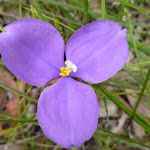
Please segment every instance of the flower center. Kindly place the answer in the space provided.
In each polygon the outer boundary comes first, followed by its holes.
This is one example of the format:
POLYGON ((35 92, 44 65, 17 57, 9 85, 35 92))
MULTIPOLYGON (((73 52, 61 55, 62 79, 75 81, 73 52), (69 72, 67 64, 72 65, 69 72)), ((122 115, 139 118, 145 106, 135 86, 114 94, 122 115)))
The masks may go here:
POLYGON ((71 71, 76 72, 77 70, 77 66, 70 61, 69 60, 65 61, 65 63, 66 67, 61 67, 60 69, 61 71, 60 76, 69 76, 69 75, 71 71))

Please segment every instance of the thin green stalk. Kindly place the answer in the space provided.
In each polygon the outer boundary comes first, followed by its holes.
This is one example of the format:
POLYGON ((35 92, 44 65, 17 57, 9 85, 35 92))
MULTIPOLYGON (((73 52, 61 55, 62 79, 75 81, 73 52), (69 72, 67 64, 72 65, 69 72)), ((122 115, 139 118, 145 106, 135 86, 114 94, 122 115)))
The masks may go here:
POLYGON ((22 17, 22 0, 19 0, 19 19, 23 18, 22 17))
POLYGON ((137 66, 150 64, 150 61, 146 61, 144 62, 143 62, 131 65, 127 66, 126 65, 123 69, 134 67, 138 67, 137 66))
POLYGON ((68 26, 57 20, 50 17, 46 15, 44 15, 46 18, 51 20, 63 26, 73 32, 77 31, 68 26))
MULTIPOLYGON (((24 123, 24 124, 17 125, 13 127, 1 130, 0 131, 0 135, 1 135, 7 132, 11 131, 15 129, 17 129, 23 126, 28 125, 28 123, 24 123)), ((34 123, 34 122, 33 121, 33 123, 34 123)))
POLYGON ((96 130, 95 132, 98 136, 100 140, 101 139, 104 143, 106 146, 108 150, 111 150, 104 137, 96 130))
POLYGON ((88 10, 88 0, 84 0, 84 14, 85 20, 85 24, 88 24, 89 23, 88 10))
POLYGON ((0 31, 5 32, 6 32, 1 26, 0 27, 0 31))
MULTIPOLYGON (((17 93, 17 105, 18 117, 21 117, 20 108, 20 97, 17 93)), ((19 80, 18 77, 16 83, 17 81, 17 91, 19 91, 19 80)))
MULTIPOLYGON (((68 29, 73 32, 77 31, 72 28, 61 22, 55 19, 50 17, 51 16, 47 16, 50 14, 46 15, 44 13, 44 17, 57 23, 68 29)), ((38 10, 41 11, 41 10, 42 9, 38 10)), ((28 10, 28 9, 27 8, 27 10, 28 10)), ((30 11, 31 11, 31 10, 30 9, 30 11)), ((38 11, 38 13, 39 13, 39 12, 38 11)))
POLYGON ((101 0, 101 4, 102 14, 102 20, 105 20, 105 0, 101 0))
POLYGON ((147 85, 148 81, 149 81, 150 73, 150 68, 149 68, 146 78, 144 82, 143 87, 141 91, 140 95, 137 102, 133 112, 132 118, 133 118, 136 112, 141 100, 147 85))
POLYGON ((0 87, 1 87, 7 90, 17 94, 35 103, 38 103, 37 99, 32 98, 22 93, 11 88, 1 83, 0 82, 0 87))
MULTIPOLYGON (((135 54, 137 58, 138 63, 142 63, 141 62, 139 54, 135 40, 133 34, 132 25, 131 27, 131 22, 129 14, 129 12, 128 8, 126 8, 127 12, 128 24, 129 29, 132 40, 135 51, 135 54)), ((140 70, 142 74, 144 80, 145 77, 142 66, 140 64, 139 66, 140 70)))
MULTIPOLYGON (((139 54, 137 47, 136 42, 133 35, 133 30, 132 29, 131 22, 129 14, 129 10, 130 9, 126 8, 127 12, 128 24, 130 32, 130 33, 132 40, 134 48, 138 63, 142 63, 141 62, 139 54)), ((143 78, 144 81, 145 79, 145 75, 143 69, 144 68, 140 65, 139 64, 139 68, 143 78)), ((148 87, 149 86, 146 87, 149 94, 150 96, 150 91, 148 87)))
POLYGON ((142 86, 143 84, 143 80, 140 80, 142 79, 138 76, 136 76, 138 75, 134 73, 134 71, 128 68, 122 70, 126 71, 133 79, 134 80, 141 84, 142 86))
POLYGON ((38 13, 41 17, 43 21, 46 21, 46 19, 43 15, 35 5, 33 0, 29 0, 29 1, 38 13))
POLYGON ((130 122, 129 121, 128 125, 125 130, 123 134, 124 137, 127 131, 129 126, 133 119, 138 107, 142 99, 142 97, 146 88, 148 82, 150 77, 150 68, 149 68, 146 78, 144 82, 143 87, 140 94, 137 102, 135 107, 133 111, 133 113, 131 117, 130 122))
POLYGON ((37 120, 0 120, 0 122, 5 123, 5 122, 8 123, 12 122, 15 123, 23 123, 30 122, 28 123, 33 122, 37 122, 37 120))
POLYGON ((117 95, 129 95, 133 96, 130 94, 140 93, 142 91, 134 91, 132 92, 115 92, 113 93, 112 91, 112 94, 117 95))
POLYGON ((100 127, 99 125, 97 128, 97 130, 100 130, 104 132, 106 134, 102 134, 102 136, 106 136, 105 135, 110 138, 111 137, 112 138, 116 138, 121 140, 125 140, 125 141, 130 143, 134 143, 138 145, 150 148, 150 146, 147 145, 141 142, 140 144, 139 141, 136 139, 132 139, 125 137, 123 137, 119 135, 113 133, 100 127))
POLYGON ((27 120, 25 119, 13 116, 6 114, 0 113, 0 116, 7 118, 13 119, 18 120, 16 119, 22 120, 20 119, 27 120))
POLYGON ((150 15, 149 15, 142 10, 137 6, 128 2, 127 2, 124 0, 116 0, 122 2, 123 4, 129 7, 131 7, 135 9, 143 14, 149 18, 150 18, 150 15))

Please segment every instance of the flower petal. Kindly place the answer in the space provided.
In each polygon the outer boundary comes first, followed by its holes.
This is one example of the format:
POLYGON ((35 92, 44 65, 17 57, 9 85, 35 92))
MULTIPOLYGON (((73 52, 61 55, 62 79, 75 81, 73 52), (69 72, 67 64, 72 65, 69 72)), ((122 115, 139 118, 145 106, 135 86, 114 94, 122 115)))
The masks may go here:
POLYGON ((51 86, 46 88, 42 93, 39 99, 37 110, 37 116, 38 122, 42 130, 46 137, 54 142, 67 148, 71 148, 72 144, 76 147, 80 147, 82 143, 83 143, 91 138, 95 131, 97 127, 99 112, 99 106, 97 100, 96 95, 93 89, 89 86, 85 84, 75 80, 70 77, 61 77, 55 84, 51 86))
POLYGON ((66 60, 69 60, 73 62, 77 67, 77 72, 71 72, 70 74, 71 76, 79 78, 87 82, 93 83, 97 83, 102 82, 106 80, 114 75, 124 66, 126 62, 128 57, 129 51, 128 43, 126 39, 126 29, 122 30, 121 29, 121 25, 113 22, 100 20, 101 21, 96 21, 84 26, 77 31, 73 35, 68 41, 66 45, 66 60))
POLYGON ((60 67, 64 66, 64 53, 65 45, 63 40, 59 32, 50 24, 46 22, 37 19, 29 18, 24 18, 26 19, 21 19, 14 22, 4 27, 4 30, 7 32, 0 33, 0 49, 3 60, 6 65, 11 72, 15 74, 18 78, 29 84, 36 86, 42 86, 46 85, 49 81, 54 79, 58 77, 60 72, 59 69, 60 67))

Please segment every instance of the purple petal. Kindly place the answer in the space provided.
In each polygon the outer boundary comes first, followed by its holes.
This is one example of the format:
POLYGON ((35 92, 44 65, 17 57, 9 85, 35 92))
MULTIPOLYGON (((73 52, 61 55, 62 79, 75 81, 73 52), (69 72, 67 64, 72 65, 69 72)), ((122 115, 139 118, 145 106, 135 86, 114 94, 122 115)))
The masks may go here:
POLYGON ((108 79, 117 73, 124 66, 126 62, 128 57, 129 51, 128 43, 126 39, 126 29, 122 30, 121 29, 121 25, 114 22, 112 22, 100 20, 101 21, 96 21, 84 26, 74 33, 67 43, 66 48, 66 58, 74 63, 77 67, 77 71, 76 73, 72 73, 70 74, 71 76, 79 78, 87 82, 94 83, 99 83, 104 81, 108 79))
POLYGON ((69 148, 73 145, 76 147, 80 147, 82 143, 83 143, 91 138, 95 131, 97 127, 99 112, 99 106, 97 100, 96 95, 93 89, 89 86, 85 84, 75 80, 70 77, 61 77, 55 84, 51 86, 46 88, 42 93, 39 99, 37 110, 37 116, 38 122, 43 132, 47 138, 64 147, 69 148))
POLYGON ((2 33, 0 33, 0 47, 3 60, 6 65, 11 72, 15 74, 18 78, 29 84, 36 86, 44 86, 50 81, 58 77, 60 72, 59 69, 60 67, 64 66, 64 53, 65 45, 63 40, 59 32, 50 24, 46 22, 31 18, 27 18, 25 19, 21 19, 14 22, 3 28, 7 31, 6 32, 2 33))

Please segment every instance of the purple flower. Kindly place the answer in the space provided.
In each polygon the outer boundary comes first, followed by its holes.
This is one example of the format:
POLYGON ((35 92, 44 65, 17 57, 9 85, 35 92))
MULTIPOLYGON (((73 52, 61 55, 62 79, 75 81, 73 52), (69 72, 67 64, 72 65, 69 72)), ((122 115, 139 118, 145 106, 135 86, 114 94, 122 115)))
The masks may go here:
POLYGON ((122 26, 114 22, 99 20, 84 26, 74 33, 65 46, 64 42, 59 32, 50 24, 36 19, 28 18, 18 20, 4 27, 5 32, 0 34, 0 49, 3 60, 9 70, 17 76, 21 80, 34 86, 44 86, 52 80, 61 77, 57 82, 44 90, 39 99, 37 110, 37 116, 38 122, 43 132, 47 138, 64 147, 69 148, 73 145, 76 147, 80 147, 82 143, 83 143, 91 138, 97 127, 99 112, 99 107, 94 90, 86 84, 75 80, 71 77, 79 78, 86 82, 96 84, 105 81, 117 73, 125 64, 128 57, 129 49, 126 37, 126 29, 122 30, 122 26), (64 53, 66 56, 66 62, 64 62, 64 53))

